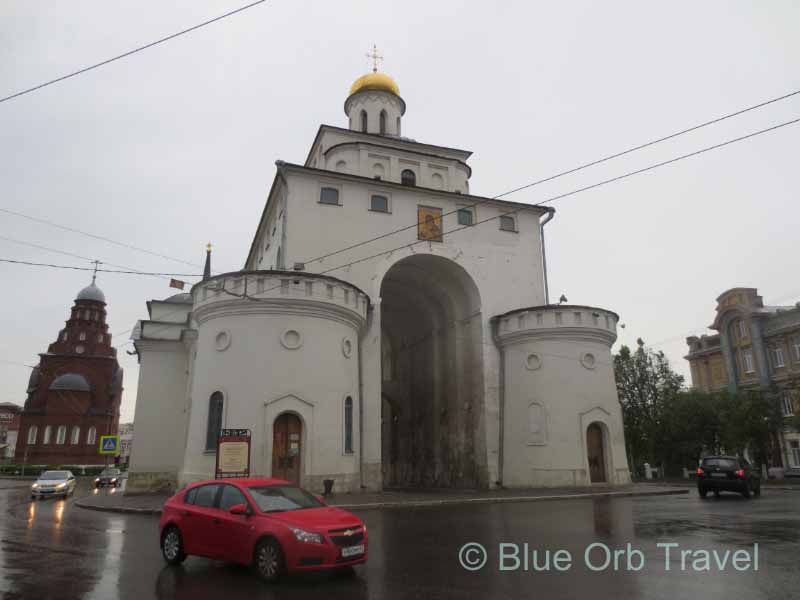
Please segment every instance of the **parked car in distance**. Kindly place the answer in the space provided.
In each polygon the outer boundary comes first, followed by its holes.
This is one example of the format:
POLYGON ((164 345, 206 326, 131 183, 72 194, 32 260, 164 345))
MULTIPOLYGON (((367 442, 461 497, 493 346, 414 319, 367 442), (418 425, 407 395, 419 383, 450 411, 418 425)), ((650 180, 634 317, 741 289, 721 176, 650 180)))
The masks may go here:
POLYGON ((75 478, 71 471, 61 470, 54 470, 50 471, 44 471, 39 477, 31 486, 31 498, 51 496, 61 496, 65 497, 74 492, 76 484, 75 478))
POLYGON ((252 566, 264 581, 273 581, 285 573, 350 568, 367 560, 368 539, 366 525, 350 512, 325 505, 321 498, 283 480, 262 478, 242 478, 205 481, 189 485, 167 500, 162 511, 159 530, 163 557, 169 564, 180 564, 188 554, 252 566))
POLYGON ((741 493, 745 498, 754 495, 759 496, 761 491, 761 479, 760 472, 745 459, 733 456, 708 456, 701 459, 697 472, 697 485, 699 495, 704 499, 710 490, 717 498, 721 491, 731 491, 741 493))
POLYGON ((94 483, 95 487, 111 486, 116 487, 121 484, 122 478, 120 469, 114 468, 106 468, 95 478, 94 483))

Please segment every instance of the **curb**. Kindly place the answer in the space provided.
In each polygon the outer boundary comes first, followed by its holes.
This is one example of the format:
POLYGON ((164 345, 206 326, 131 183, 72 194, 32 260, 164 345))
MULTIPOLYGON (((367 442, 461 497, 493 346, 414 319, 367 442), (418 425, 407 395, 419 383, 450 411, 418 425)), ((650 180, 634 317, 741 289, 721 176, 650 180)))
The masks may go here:
MULTIPOLYGON (((332 507, 350 510, 418 508, 481 504, 510 503, 599 498, 610 497, 625 497, 681 495, 690 493, 688 488, 667 490, 594 492, 564 495, 534 496, 491 497, 481 498, 459 498, 440 500, 397 501, 361 503, 328 504, 332 507)), ((161 508, 114 507, 93 505, 76 500, 75 505, 83 509, 124 514, 161 515, 161 508)))

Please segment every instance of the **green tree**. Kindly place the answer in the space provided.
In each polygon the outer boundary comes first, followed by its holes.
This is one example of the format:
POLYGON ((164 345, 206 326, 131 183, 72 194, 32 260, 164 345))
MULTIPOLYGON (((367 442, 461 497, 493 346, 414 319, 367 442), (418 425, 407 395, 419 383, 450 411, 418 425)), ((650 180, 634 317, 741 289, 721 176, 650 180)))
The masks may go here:
POLYGON ((658 448, 663 439, 663 424, 665 404, 673 400, 683 387, 684 378, 672 370, 666 357, 663 352, 655 352, 645 346, 643 340, 637 339, 637 348, 633 353, 628 347, 623 345, 614 357, 614 368, 619 400, 621 405, 625 430, 626 448, 631 468, 635 470, 635 465, 648 461, 656 464, 662 454, 658 448))

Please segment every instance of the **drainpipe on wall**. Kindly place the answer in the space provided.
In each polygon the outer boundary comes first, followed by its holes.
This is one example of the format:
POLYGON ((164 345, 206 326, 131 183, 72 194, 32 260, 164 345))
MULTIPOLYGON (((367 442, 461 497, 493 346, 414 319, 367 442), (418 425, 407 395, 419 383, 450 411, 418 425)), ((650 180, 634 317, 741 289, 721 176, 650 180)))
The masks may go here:
POLYGON ((549 305, 549 293, 547 269, 546 255, 544 231, 544 227, 549 221, 553 219, 555 212, 555 208, 551 207, 547 207, 547 214, 544 220, 540 222, 540 230, 541 248, 543 271, 545 301, 545 305, 549 305))
POLYGON ((504 424, 505 402, 505 367, 504 352, 500 345, 498 332, 499 326, 499 322, 496 318, 492 318, 490 324, 492 331, 492 339, 498 351, 499 358, 498 407, 499 432, 498 433, 498 476, 495 484, 499 487, 503 487, 504 465, 504 424))

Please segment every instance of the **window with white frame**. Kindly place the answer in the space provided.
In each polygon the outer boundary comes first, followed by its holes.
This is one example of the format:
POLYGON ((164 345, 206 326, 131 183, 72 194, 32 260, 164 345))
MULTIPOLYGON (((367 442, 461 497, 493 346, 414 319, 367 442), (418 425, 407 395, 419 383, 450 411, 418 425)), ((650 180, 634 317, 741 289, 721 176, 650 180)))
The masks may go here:
POLYGON ((353 397, 347 396, 344 403, 344 454, 353 454, 353 397))
POLYGON ((56 444, 59 445, 64 445, 66 440, 66 432, 67 428, 63 425, 58 427, 57 431, 56 444))
POLYGON ((372 194, 370 200, 370 210, 378 212, 389 212, 389 201, 387 196, 378 194, 372 194))
POLYGON ((795 467, 800 467, 800 441, 794 440, 790 442, 790 447, 793 461, 795 467))
POLYGON ((28 445, 36 445, 37 440, 38 429, 36 425, 29 427, 28 431, 27 442, 28 445))
POLYGON ((752 351, 748 349, 742 352, 742 361, 745 373, 755 373, 752 351))
POLYGON ((772 348, 773 354, 774 366, 777 368, 785 367, 785 358, 783 348, 779 347, 772 348))
POLYGON ((335 188, 331 187, 322 187, 320 190, 320 198, 319 203, 323 204, 334 205, 339 205, 339 190, 335 188))
POLYGON ((794 410, 793 399, 790 391, 787 390, 782 393, 782 411, 784 417, 790 417, 794 415, 794 410))
POLYGON ((465 208, 459 208, 457 212, 457 220, 459 225, 464 226, 470 226, 474 224, 474 214, 471 208, 463 207, 465 208))
POLYGON ((499 217, 500 230, 505 231, 516 232, 516 222, 514 216, 503 215, 499 217))
POLYGON ((85 341, 86 339, 86 334, 85 332, 81 332, 79 335, 79 340, 81 341, 85 341))
POLYGON ((96 443, 96 428, 93 426, 88 429, 87 434, 86 441, 87 445, 92 445, 96 443))
POLYGON ((746 326, 744 320, 739 320, 737 324, 738 330, 738 337, 739 339, 743 339, 747 337, 747 333, 746 326))
POLYGON ((42 444, 49 444, 51 440, 52 432, 52 428, 49 424, 45 427, 42 444))
POLYGON ((800 361, 800 336, 798 336, 793 339, 793 345, 794 357, 796 361, 800 361))
POLYGON ((73 426, 71 431, 70 444, 75 445, 79 444, 80 438, 80 426, 73 426))

